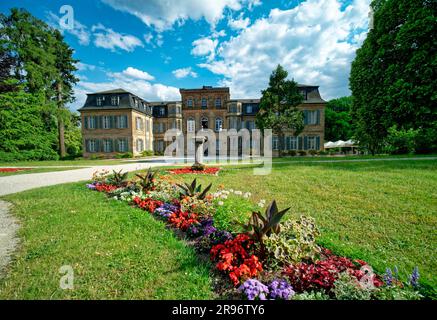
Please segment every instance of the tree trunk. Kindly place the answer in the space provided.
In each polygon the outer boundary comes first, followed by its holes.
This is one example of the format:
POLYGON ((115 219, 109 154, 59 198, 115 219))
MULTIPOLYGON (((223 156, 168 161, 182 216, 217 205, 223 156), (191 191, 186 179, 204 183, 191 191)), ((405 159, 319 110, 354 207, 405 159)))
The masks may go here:
MULTIPOLYGON (((65 131, 64 122, 62 118, 63 115, 59 111, 58 118, 58 134, 59 150, 59 154, 61 158, 62 158, 66 156, 65 145, 65 131)), ((58 108, 60 109, 63 107, 62 102, 62 83, 58 81, 57 88, 57 96, 58 108)))

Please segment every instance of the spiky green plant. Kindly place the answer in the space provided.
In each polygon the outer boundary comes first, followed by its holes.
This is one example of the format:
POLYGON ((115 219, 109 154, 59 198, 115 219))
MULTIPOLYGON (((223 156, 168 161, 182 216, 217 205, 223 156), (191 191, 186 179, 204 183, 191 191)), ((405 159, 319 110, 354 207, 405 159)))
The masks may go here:
POLYGON ((191 183, 177 184, 177 186, 181 189, 180 192, 181 198, 184 197, 195 197, 198 199, 203 200, 211 188, 212 184, 209 184, 202 192, 202 185, 197 185, 197 179, 194 179, 191 183))
POLYGON ((279 211, 275 200, 273 200, 266 209, 264 215, 259 212, 253 212, 247 224, 243 226, 246 231, 259 246, 259 257, 264 259, 266 255, 266 250, 264 240, 267 236, 273 233, 278 234, 280 231, 280 222, 284 215, 290 208, 279 211))
POLYGON ((138 174, 135 175, 139 178, 139 184, 144 192, 151 190, 153 188, 155 176, 157 172, 158 171, 152 171, 150 167, 147 172, 144 175, 138 174))
POLYGON ((108 181, 110 184, 115 185, 119 187, 126 185, 126 181, 128 176, 128 172, 126 172, 122 173, 122 170, 118 171, 118 172, 114 170, 113 171, 112 175, 109 176, 108 181))

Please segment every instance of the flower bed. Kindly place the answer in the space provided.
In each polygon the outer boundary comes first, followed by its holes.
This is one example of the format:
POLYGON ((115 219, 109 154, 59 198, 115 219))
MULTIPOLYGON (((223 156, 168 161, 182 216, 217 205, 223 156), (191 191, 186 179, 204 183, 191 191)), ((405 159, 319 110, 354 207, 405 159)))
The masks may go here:
POLYGON ((186 167, 182 168, 174 169, 170 169, 167 171, 173 174, 206 174, 217 175, 220 170, 220 168, 216 167, 206 167, 202 170, 195 170, 191 167, 186 167))
POLYGON ((196 179, 190 183, 180 184, 166 176, 157 177, 150 170, 144 175, 138 175, 136 180, 126 181, 127 175, 114 172, 111 176, 106 172, 94 174, 92 183, 87 184, 87 188, 101 192, 118 201, 124 201, 151 214, 185 237, 200 255, 207 254, 215 267, 223 288, 218 288, 219 293, 230 292, 233 297, 252 299, 306 300, 311 299, 420 299, 418 278, 419 274, 416 267, 408 281, 401 281, 397 273, 387 269, 386 274, 382 276, 374 273, 371 267, 364 261, 338 256, 325 248, 319 247, 316 240, 320 233, 312 217, 302 217, 296 220, 288 220, 282 223, 281 219, 289 209, 279 211, 274 200, 266 207, 265 214, 255 210, 266 205, 264 200, 259 201, 257 205, 242 207, 246 210, 252 210, 249 222, 240 228, 232 228, 231 232, 224 227, 228 225, 220 219, 230 219, 223 210, 235 210, 234 204, 249 202, 252 193, 225 189, 219 185, 219 190, 213 193, 209 193, 211 185, 202 190, 196 179))
POLYGON ((15 172, 20 171, 31 170, 31 168, 0 168, 0 173, 4 173, 15 172))

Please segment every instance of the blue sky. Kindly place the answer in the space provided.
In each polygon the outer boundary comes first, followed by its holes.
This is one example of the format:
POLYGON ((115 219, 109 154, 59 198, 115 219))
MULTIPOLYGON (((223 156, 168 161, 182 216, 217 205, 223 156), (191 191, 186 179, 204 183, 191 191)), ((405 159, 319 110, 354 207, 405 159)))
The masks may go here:
POLYGON ((75 51, 74 57, 79 60, 77 75, 81 80, 75 88, 76 102, 70 106, 73 111, 82 105, 87 93, 119 87, 132 91, 149 101, 180 99, 178 88, 199 87, 203 85, 229 86, 233 98, 256 98, 267 84, 269 75, 273 68, 280 62, 289 72, 289 76, 300 83, 319 85, 323 98, 329 99, 349 94, 348 83, 351 62, 366 36, 368 25, 369 0, 280 0, 276 1, 258 0, 166 0, 78 0, 69 2, 52 0, 39 0, 37 7, 34 0, 17 0, 12 3, 0 2, 0 12, 7 13, 12 6, 24 8, 56 28, 61 28, 59 22, 61 6, 68 4, 73 8, 74 29, 62 31, 66 40, 75 51))

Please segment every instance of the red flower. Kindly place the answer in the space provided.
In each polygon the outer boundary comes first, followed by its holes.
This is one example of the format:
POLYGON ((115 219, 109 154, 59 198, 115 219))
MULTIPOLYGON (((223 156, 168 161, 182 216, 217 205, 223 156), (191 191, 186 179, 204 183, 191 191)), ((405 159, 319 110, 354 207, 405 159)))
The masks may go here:
POLYGON ((112 185, 103 183, 99 183, 95 185, 95 189, 100 192, 103 192, 108 193, 117 189, 119 187, 112 185))
POLYGON ((239 284, 241 280, 256 276, 262 270, 262 265, 258 258, 254 255, 248 255, 253 242, 247 234, 239 234, 234 239, 225 241, 225 243, 216 245, 212 248, 210 252, 212 260, 218 260, 216 266, 219 271, 229 272, 229 277, 235 286, 239 284))
POLYGON ((153 213, 156 209, 158 207, 162 205, 163 203, 162 201, 154 200, 151 198, 147 198, 143 200, 141 198, 137 197, 136 196, 133 200, 133 203, 142 209, 149 212, 149 213, 153 213))
POLYGON ((167 170, 171 173, 176 174, 216 174, 219 170, 220 172, 220 168, 214 167, 207 167, 203 170, 194 170, 190 167, 186 167, 184 168, 167 170))

